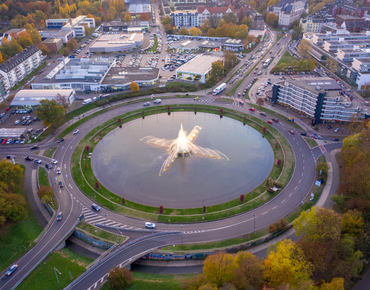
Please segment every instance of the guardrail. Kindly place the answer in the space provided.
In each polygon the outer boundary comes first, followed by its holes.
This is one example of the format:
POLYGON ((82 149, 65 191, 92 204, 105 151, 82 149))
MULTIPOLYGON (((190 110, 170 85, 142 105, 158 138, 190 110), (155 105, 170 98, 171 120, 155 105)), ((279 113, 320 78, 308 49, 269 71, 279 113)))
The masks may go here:
POLYGON ((107 260, 111 256, 135 244, 144 240, 163 235, 179 233, 180 232, 158 232, 160 233, 155 233, 147 236, 141 237, 130 242, 115 250, 108 255, 98 263, 94 265, 86 271, 80 276, 70 284, 66 287, 65 286, 64 290, 68 290, 71 289, 93 270, 97 268, 100 264, 107 260))
POLYGON ((59 245, 61 244, 63 240, 65 240, 68 236, 72 234, 72 231, 74 231, 74 228, 77 226, 78 222, 77 223, 73 225, 72 229, 69 231, 64 235, 62 237, 58 242, 54 244, 48 252, 36 263, 35 264, 20 280, 11 288, 12 290, 19 286, 20 283, 36 268, 41 262, 43 260, 59 245))

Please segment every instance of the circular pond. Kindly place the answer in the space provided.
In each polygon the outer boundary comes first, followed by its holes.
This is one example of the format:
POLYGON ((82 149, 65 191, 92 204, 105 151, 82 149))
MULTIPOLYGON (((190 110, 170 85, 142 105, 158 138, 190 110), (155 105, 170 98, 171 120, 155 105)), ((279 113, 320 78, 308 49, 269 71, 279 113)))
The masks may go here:
POLYGON ((172 112, 170 116, 165 113, 145 117, 128 122, 108 133, 95 147, 92 157, 92 168, 97 179, 109 190, 118 195, 134 202, 157 207, 161 205, 167 208, 189 208, 213 205, 229 201, 249 192, 261 184, 271 172, 273 166, 274 156, 273 151, 268 141, 256 130, 233 119, 205 113, 183 112, 172 112), (178 138, 181 125, 188 134, 196 127, 199 132, 193 142, 195 148, 193 154, 184 158, 178 157, 172 160, 166 170, 159 174, 163 164, 169 159, 170 153, 166 150, 173 139, 178 138))

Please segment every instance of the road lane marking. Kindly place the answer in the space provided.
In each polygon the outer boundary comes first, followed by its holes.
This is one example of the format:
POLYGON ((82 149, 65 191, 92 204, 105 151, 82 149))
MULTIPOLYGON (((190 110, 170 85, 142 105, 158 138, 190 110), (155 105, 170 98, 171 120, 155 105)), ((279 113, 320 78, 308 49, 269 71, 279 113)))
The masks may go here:
POLYGON ((264 215, 268 213, 268 211, 267 211, 262 214, 263 215, 264 215))
POLYGON ((300 184, 301 180, 301 178, 299 181, 300 184))
POLYGON ((292 194, 291 192, 289 195, 289 198, 292 194))
POLYGON ((64 147, 63 145, 61 149, 64 149, 64 147))
POLYGON ((297 186, 296 186, 294 190, 298 189, 297 188, 297 186))
POLYGON ((277 206, 276 206, 271 209, 273 209, 277 208, 277 206))
POLYGON ((284 203, 285 202, 285 198, 284 200, 280 203, 284 203))
POLYGON ((74 147, 72 146, 69 148, 72 149, 74 147))

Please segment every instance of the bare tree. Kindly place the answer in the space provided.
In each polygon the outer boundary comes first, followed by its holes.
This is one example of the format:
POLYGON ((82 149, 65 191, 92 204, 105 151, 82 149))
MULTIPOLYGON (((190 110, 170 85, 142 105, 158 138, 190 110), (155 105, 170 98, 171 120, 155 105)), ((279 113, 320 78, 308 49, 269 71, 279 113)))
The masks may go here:
POLYGON ((62 105, 65 109, 67 109, 69 105, 67 99, 68 98, 64 95, 62 95, 58 93, 55 97, 54 99, 56 100, 58 104, 62 105))

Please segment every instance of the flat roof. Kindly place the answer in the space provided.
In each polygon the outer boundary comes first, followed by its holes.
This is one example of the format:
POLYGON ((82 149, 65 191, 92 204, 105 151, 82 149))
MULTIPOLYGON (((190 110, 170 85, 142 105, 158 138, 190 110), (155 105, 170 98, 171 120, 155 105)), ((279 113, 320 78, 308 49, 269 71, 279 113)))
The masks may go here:
POLYGON ((39 104, 41 100, 46 99, 47 99, 51 100, 55 98, 57 94, 59 94, 68 98, 74 91, 73 89, 64 89, 62 90, 20 90, 15 96, 11 104, 13 106, 21 106, 23 105, 34 106, 39 104))
POLYGON ((129 67, 111 67, 110 69, 102 81, 100 85, 114 85, 118 86, 130 83, 133 81, 138 82, 144 82, 156 79, 159 77, 159 68, 151 68, 129 67))
POLYGON ((4 128, 0 128, 0 137, 10 137, 8 138, 14 137, 18 138, 19 137, 27 130, 25 129, 30 129, 27 127, 28 128, 22 127, 24 128, 16 128, 12 129, 4 128))
POLYGON ((332 90, 338 91, 342 90, 341 86, 333 79, 329 77, 297 77, 290 80, 285 81, 296 86, 309 91, 315 93, 326 91, 334 91, 332 90), (316 87, 320 87, 320 90, 317 90, 316 87))
POLYGON ((118 47, 127 44, 136 44, 136 42, 139 42, 143 41, 144 35, 141 33, 132 33, 126 34, 121 33, 117 34, 104 34, 96 39, 96 40, 93 45, 90 46, 90 48, 112 47, 118 47))
POLYGON ((212 68, 212 63, 219 60, 223 60, 223 58, 218 56, 210 55, 199 55, 194 58, 188 62, 186 63, 178 69, 176 71, 184 72, 188 72, 200 74, 204 74, 212 68))

